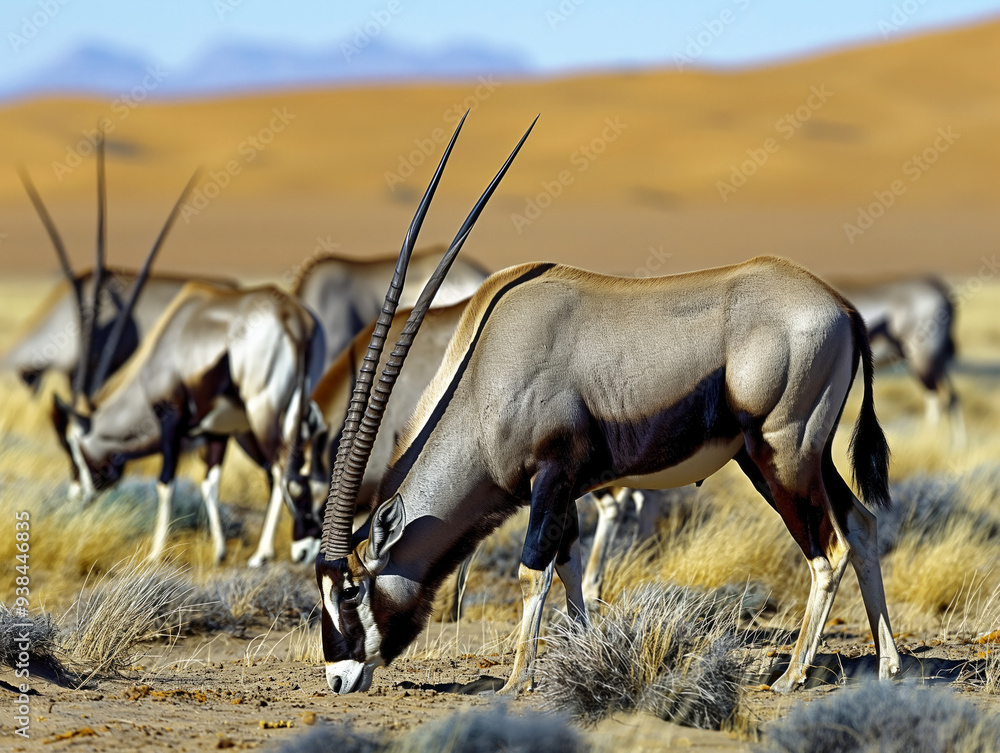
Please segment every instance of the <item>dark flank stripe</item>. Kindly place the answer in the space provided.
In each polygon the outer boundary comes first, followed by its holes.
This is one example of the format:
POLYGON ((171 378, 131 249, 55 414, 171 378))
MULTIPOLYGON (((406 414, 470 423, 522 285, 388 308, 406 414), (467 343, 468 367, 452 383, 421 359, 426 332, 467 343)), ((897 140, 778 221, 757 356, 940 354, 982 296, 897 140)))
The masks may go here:
POLYGON ((386 473, 384 486, 380 490, 379 499, 388 499, 395 493, 419 456, 430 436, 443 416, 461 381, 475 351, 484 328, 497 305, 506 294, 516 287, 539 277, 552 268, 555 263, 544 263, 530 270, 507 284, 496 293, 486 308, 476 332, 451 382, 435 406, 420 432, 395 464, 386 473))

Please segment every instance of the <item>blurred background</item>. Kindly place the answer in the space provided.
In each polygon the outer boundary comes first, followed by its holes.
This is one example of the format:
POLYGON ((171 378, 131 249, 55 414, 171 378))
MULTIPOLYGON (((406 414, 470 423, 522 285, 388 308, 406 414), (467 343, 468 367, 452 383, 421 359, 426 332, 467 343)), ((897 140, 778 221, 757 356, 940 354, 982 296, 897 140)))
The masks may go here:
POLYGON ((620 274, 662 274, 736 261, 761 253, 780 253, 834 277, 867 277, 931 271, 962 276, 995 269, 1000 156, 1000 1, 856 0, 818 6, 785 0, 602 3, 595 0, 516 1, 488 7, 396 0, 350 3, 186 0, 140 8, 125 0, 10 0, 0 14, 0 269, 6 276, 55 278, 58 265, 14 171, 19 162, 28 168, 56 218, 78 267, 91 264, 95 220, 94 133, 99 123, 109 132, 109 254, 113 263, 138 264, 191 171, 200 165, 205 171, 157 265, 163 270, 280 280, 316 251, 361 256, 395 253, 417 199, 461 112, 473 110, 423 234, 424 244, 447 240, 531 118, 541 112, 540 123, 471 239, 466 252, 492 269, 527 260, 553 260, 620 274))

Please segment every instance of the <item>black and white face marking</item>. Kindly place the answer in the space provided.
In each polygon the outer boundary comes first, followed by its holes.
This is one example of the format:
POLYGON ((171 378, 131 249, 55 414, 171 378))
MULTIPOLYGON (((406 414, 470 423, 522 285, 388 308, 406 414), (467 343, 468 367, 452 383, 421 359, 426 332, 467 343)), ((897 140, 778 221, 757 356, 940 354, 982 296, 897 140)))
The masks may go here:
POLYGON ((385 663, 380 653, 382 637, 374 619, 371 607, 371 595, 374 578, 363 568, 356 553, 345 559, 326 561, 321 554, 317 559, 317 578, 322 596, 322 636, 328 686, 336 693, 341 694, 369 690, 375 668, 385 663))
POLYGON ((374 669, 386 663, 382 653, 384 634, 376 622, 372 604, 375 594, 377 577, 389 562, 390 549, 400 538, 405 527, 405 511, 399 494, 379 506, 371 517, 369 537, 360 543, 348 557, 328 561, 321 552, 316 561, 317 580, 322 596, 322 634, 328 686, 338 694, 369 690, 374 669))

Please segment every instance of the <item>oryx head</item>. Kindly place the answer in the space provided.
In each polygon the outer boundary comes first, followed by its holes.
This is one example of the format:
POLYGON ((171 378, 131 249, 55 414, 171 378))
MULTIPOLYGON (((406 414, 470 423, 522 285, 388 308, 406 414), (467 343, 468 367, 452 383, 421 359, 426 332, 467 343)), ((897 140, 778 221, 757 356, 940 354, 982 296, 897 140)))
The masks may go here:
POLYGON ((387 295, 354 389, 334 464, 333 481, 326 507, 320 552, 316 560, 317 581, 321 592, 323 645, 328 685, 337 694, 369 689, 375 668, 392 660, 414 636, 414 621, 402 615, 411 605, 400 599, 399 576, 389 574, 392 548, 404 534, 406 516, 403 498, 397 494, 377 507, 365 528, 356 535, 352 531, 356 501, 370 453, 395 379, 435 294, 473 226, 533 127, 529 128, 471 211, 437 268, 426 283, 372 394, 374 375, 404 282, 406 267, 423 220, 465 118, 462 117, 409 227, 387 295))
POLYGON ((137 332, 132 316, 139 296, 149 276, 153 260, 166 237, 197 177, 197 172, 192 177, 174 206, 135 280, 128 300, 123 304, 116 300, 119 309, 113 321, 99 329, 100 305, 105 282, 106 207, 105 140, 103 129, 98 129, 99 133, 96 147, 98 208, 96 255, 92 295, 89 307, 84 302, 82 277, 74 274, 65 247, 52 219, 25 168, 19 168, 21 180, 54 246, 64 274, 73 289, 79 318, 79 356, 72 382, 72 397, 70 405, 55 395, 51 417, 58 436, 72 463, 72 478, 70 495, 89 505, 98 492, 115 484, 121 477, 125 459, 121 453, 108 453, 107 458, 93 458, 84 450, 83 441, 91 432, 94 409, 93 397, 105 381, 112 367, 121 364, 124 351, 131 352, 137 344, 137 332))

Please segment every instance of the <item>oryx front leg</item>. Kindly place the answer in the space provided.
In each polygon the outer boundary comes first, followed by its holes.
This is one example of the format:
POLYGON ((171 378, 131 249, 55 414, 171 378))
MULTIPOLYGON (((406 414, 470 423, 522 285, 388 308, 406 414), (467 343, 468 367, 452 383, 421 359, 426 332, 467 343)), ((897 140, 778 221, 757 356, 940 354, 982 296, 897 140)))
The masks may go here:
POLYGON ((533 666, 537 653, 537 646, 544 603, 551 586, 555 562, 553 558, 544 570, 540 571, 531 569, 522 563, 519 567, 519 579, 523 600, 523 613, 512 673, 508 681, 498 693, 502 695, 515 695, 525 690, 533 689, 533 666))
POLYGON ((277 464, 270 468, 271 480, 271 495, 257 550, 247 563, 251 567, 258 567, 274 559, 275 555, 275 539, 280 513, 285 501, 281 490, 282 476, 282 470, 277 464))
POLYGON ((566 594, 566 607, 569 615, 577 625, 586 625, 588 621, 586 608, 582 588, 582 555, 579 540, 579 519, 575 502, 571 501, 567 510, 565 527, 556 561, 556 571, 564 587, 566 594))
POLYGON ((221 473, 221 467, 216 465, 209 468, 205 479, 202 484, 202 494, 208 518, 210 532, 213 544, 213 559, 216 564, 221 563, 226 557, 226 542, 222 529, 219 511, 219 481, 221 473))
POLYGON ((158 501, 157 521, 151 550, 147 560, 156 562, 161 559, 169 533, 169 528, 172 517, 172 501, 174 489, 174 479, 166 483, 158 481, 156 485, 158 501))
POLYGON ((519 576, 523 600, 523 613, 513 672, 500 693, 514 694, 533 687, 533 672, 543 607, 550 588, 557 559, 565 562, 559 568, 566 572, 568 581, 567 598, 577 603, 570 609, 580 615, 584 613, 579 567, 579 547, 575 548, 576 564, 570 568, 570 551, 578 536, 578 522, 571 494, 571 486, 563 469, 556 463, 547 463, 537 472, 533 483, 529 523, 522 552, 519 576))

